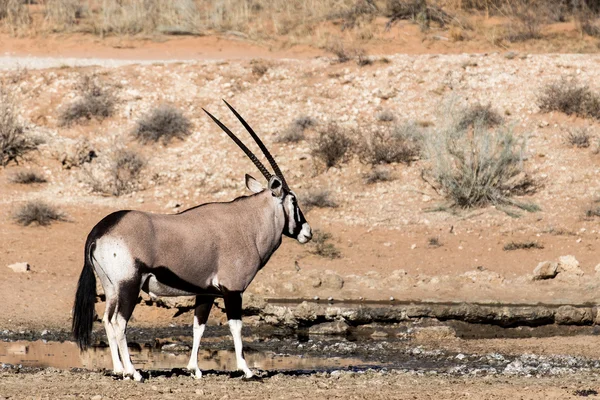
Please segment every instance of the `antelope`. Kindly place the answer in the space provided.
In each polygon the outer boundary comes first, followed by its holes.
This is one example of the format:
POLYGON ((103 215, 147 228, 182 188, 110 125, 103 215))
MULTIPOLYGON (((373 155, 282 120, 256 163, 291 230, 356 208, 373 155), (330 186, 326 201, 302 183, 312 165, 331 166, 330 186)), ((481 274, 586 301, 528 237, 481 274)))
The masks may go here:
POLYGON ((101 282, 106 298, 105 312, 102 320, 108 340, 115 374, 141 382, 141 374, 134 368, 129 355, 126 338, 126 329, 141 289, 152 296, 196 296, 193 324, 193 343, 191 355, 187 368, 196 379, 202 377, 197 358, 200 343, 215 297, 223 297, 229 327, 233 338, 237 367, 247 379, 253 376, 243 356, 242 339, 242 295, 258 272, 263 268, 280 245, 283 234, 303 244, 311 240, 312 231, 299 206, 296 194, 291 190, 275 160, 256 133, 231 105, 225 101, 227 106, 250 134, 270 164, 274 173, 270 173, 254 154, 220 121, 207 111, 202 109, 241 149, 267 180, 266 188, 249 174, 244 175, 246 187, 254 194, 239 197, 229 202, 205 203, 176 214, 157 214, 128 210, 117 211, 103 218, 89 233, 84 250, 84 265, 78 282, 73 311, 72 332, 82 352, 90 346, 95 310, 96 274, 101 282))

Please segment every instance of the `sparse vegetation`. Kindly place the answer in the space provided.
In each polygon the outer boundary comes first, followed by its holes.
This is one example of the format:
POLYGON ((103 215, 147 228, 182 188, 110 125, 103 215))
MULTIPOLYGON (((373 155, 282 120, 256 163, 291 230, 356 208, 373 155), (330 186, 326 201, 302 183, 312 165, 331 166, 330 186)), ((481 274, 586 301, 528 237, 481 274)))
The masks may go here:
POLYGON ((590 145, 590 137, 589 130, 585 128, 575 128, 577 129, 570 130, 567 135, 566 140, 569 145, 574 147, 581 148, 588 148, 590 145))
POLYGON ((358 151, 361 161, 373 165, 395 163, 403 163, 408 164, 417 159, 420 153, 421 143, 420 139, 421 135, 420 131, 416 125, 411 123, 407 123, 396 126, 392 129, 380 129, 365 138, 358 151))
POLYGON ((67 30, 75 26, 84 15, 85 11, 85 8, 81 2, 77 0, 47 0, 44 12, 46 20, 53 28, 51 29, 58 31, 62 31, 67 30))
POLYGON ((18 164, 19 160, 23 158, 25 154, 36 149, 37 145, 36 141, 25 134, 25 128, 18 120, 14 101, 10 95, 6 93, 4 89, 0 88, 0 166, 4 167, 12 161, 18 164))
POLYGON ((169 143, 173 138, 183 139, 191 134, 192 123, 184 116, 182 112, 173 106, 163 104, 153 109, 138 120, 135 128, 132 134, 142 143, 157 142, 160 140, 165 144, 169 143))
POLYGON ((309 116, 302 116, 295 119, 286 129, 281 135, 276 138, 276 141, 280 143, 296 143, 301 141, 305 139, 305 130, 309 128, 317 125, 317 121, 309 116))
POLYGON ((113 115, 116 101, 114 96, 107 87, 103 87, 96 76, 91 75, 84 76, 77 89, 79 93, 79 99, 63 108, 60 113, 58 122, 60 126, 68 126, 74 123, 77 123, 83 120, 90 120, 94 118, 102 120, 113 115))
POLYGON ((387 5, 387 14, 390 19, 386 26, 389 28, 398 20, 411 20, 417 23, 420 27, 421 31, 427 31, 430 27, 431 22, 437 23, 442 28, 454 21, 455 17, 437 6, 436 5, 428 4, 426 0, 388 0, 387 5))
POLYGON ((502 124, 504 120, 500 114, 492 108, 490 103, 484 105, 477 103, 462 110, 458 123, 458 129, 464 130, 479 124, 485 127, 493 127, 502 124))
POLYGON ((313 249, 313 253, 322 257, 332 259, 341 258, 341 253, 334 244, 330 242, 332 236, 330 233, 326 232, 316 229, 313 233, 312 243, 313 249))
POLYGON ((321 161, 327 169, 338 166, 349 158, 350 154, 349 150, 353 144, 353 140, 348 136, 340 126, 334 123, 331 123, 319 132, 319 135, 312 144, 312 154, 315 159, 321 161))
POLYGON ((535 241, 516 242, 512 241, 503 246, 503 250, 506 251, 522 250, 537 249, 544 249, 543 245, 535 241))
POLYGON ((581 84, 574 78, 567 79, 563 77, 560 80, 550 83, 544 87, 538 97, 538 105, 543 112, 559 111, 569 115, 576 115, 584 118, 588 117, 600 119, 600 95, 591 91, 587 85, 581 84))
POLYGON ((269 66, 265 61, 261 60, 253 60, 250 62, 251 66, 252 74, 257 77, 259 78, 266 74, 269 68, 269 66))
POLYGON ((88 169, 83 171, 86 173, 88 183, 92 186, 92 191, 109 195, 118 196, 129 193, 138 189, 140 177, 142 171, 145 164, 144 159, 135 151, 123 149, 118 149, 102 160, 102 166, 97 165, 95 170, 88 169))
POLYGON ((395 120, 395 116, 394 113, 389 110, 384 110, 377 114, 376 117, 377 120, 383 122, 391 122, 395 120))
POLYGON ((380 166, 376 166, 366 173, 363 177, 366 184, 373 184, 379 182, 385 182, 393 180, 392 174, 391 174, 390 170, 380 166))
POLYGON ((548 20, 548 6, 544 5, 540 6, 527 0, 517 0, 506 2, 503 7, 504 13, 509 19, 509 23, 507 27, 506 39, 511 42, 520 42, 532 39, 537 39, 541 38, 541 30, 548 20))
POLYGON ((427 242, 428 243, 428 247, 433 248, 437 248, 443 246, 438 237, 430 237, 427 242))
POLYGON ((46 226, 56 221, 67 221, 66 217, 64 213, 60 211, 55 207, 48 204, 42 201, 36 201, 29 201, 17 209, 13 214, 13 218, 18 225, 27 226, 32 224, 36 224, 40 226, 46 226))
POLYGON ((476 123, 473 129, 460 129, 460 125, 453 121, 453 106, 446 110, 446 119, 450 121, 446 127, 425 136, 425 152, 431 163, 431 168, 423 173, 424 179, 433 178, 432 186, 449 200, 451 206, 463 208, 482 207, 491 204, 499 206, 514 206, 529 211, 536 211, 538 206, 513 200, 510 196, 531 191, 534 185, 523 170, 523 160, 522 156, 525 146, 525 141, 516 139, 511 129, 505 126, 490 128, 480 123, 476 123))
POLYGON ((9 177, 10 182, 20 184, 28 184, 43 183, 47 182, 46 178, 41 174, 35 171, 31 171, 21 170, 14 173, 9 177))
POLYGON ((337 203, 332 199, 330 191, 321 189, 317 189, 315 190, 310 190, 303 195, 302 200, 303 208, 307 211, 313 208, 333 208, 337 207, 337 203))

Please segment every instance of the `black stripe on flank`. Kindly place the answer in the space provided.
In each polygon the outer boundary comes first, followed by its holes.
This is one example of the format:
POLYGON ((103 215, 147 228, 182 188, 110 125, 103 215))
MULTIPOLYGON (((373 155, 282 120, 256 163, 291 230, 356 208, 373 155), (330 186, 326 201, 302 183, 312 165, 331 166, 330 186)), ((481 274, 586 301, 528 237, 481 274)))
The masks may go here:
POLYGON ((94 227, 88 236, 88 240, 93 237, 94 240, 99 238, 110 232, 111 229, 118 224, 123 217, 132 210, 121 210, 112 213, 105 217, 97 224, 94 227))

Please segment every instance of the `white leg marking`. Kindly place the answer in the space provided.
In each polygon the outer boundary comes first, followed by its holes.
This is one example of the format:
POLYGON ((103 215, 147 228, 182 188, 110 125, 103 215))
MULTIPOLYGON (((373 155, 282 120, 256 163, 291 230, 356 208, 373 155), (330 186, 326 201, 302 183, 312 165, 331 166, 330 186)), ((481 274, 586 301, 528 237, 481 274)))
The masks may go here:
POLYGON ((243 357, 242 340, 241 332, 242 328, 242 320, 232 320, 234 319, 228 321, 231 333, 233 337, 235 351, 238 370, 242 370, 244 373, 246 378, 252 378, 253 374, 248 367, 246 362, 243 357))
POLYGON ((198 365, 198 355, 199 345, 203 334, 205 329, 205 324, 199 324, 198 316, 194 316, 193 329, 193 346, 190 359, 188 364, 187 369, 194 372, 194 378, 199 379, 203 376, 198 365))
POLYGON ((119 315, 115 311, 115 318, 113 318, 113 327, 116 332, 116 337, 118 344, 119 350, 124 367, 123 374, 124 378, 131 376, 134 380, 138 382, 142 380, 140 373, 136 371, 132 363, 129 355, 125 333, 127 322, 123 317, 119 315))
POLYGON ((103 322, 106 332, 112 359, 113 365, 113 372, 116 374, 123 374, 123 365, 119 357, 118 345, 113 327, 111 323, 108 319, 106 312, 103 318, 103 322))

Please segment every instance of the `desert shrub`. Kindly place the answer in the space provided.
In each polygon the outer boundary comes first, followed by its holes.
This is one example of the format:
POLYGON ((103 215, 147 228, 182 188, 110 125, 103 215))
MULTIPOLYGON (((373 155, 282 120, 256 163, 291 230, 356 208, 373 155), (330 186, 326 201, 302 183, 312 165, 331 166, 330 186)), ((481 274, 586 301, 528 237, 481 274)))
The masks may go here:
POLYGON ((6 93, 4 89, 0 88, 0 166, 5 166, 12 161, 18 164, 19 160, 23 158, 25 154, 37 148, 37 144, 34 139, 26 135, 24 126, 18 121, 16 109, 14 101, 11 96, 6 93))
POLYGON ((322 257, 332 259, 341 258, 341 252, 336 248, 334 244, 330 242, 332 236, 330 233, 326 232, 317 229, 313 232, 312 245, 313 249, 312 253, 322 257))
POLYGON ((503 248, 504 251, 511 251, 523 249, 525 250, 534 249, 544 249, 544 246, 535 241, 517 242, 512 241, 512 242, 507 243, 503 248))
POLYGON ((354 141, 348 136, 340 126, 334 123, 331 123, 320 131, 318 137, 312 142, 312 150, 311 152, 314 158, 322 162, 327 169, 339 165, 348 159, 350 155, 349 151, 354 141))
POLYGON ((96 21, 96 32, 102 35, 110 34, 123 35, 132 35, 140 33, 188 34, 199 34, 202 30, 201 14, 197 3, 193 0, 105 0, 101 9, 102 14, 96 21))
POLYGON ((191 134, 192 125, 188 118, 184 116, 180 110, 170 105, 163 104, 153 109, 148 113, 144 115, 138 120, 135 128, 133 134, 141 143, 156 142, 160 140, 165 144, 169 142, 174 138, 183 139, 191 134))
POLYGON ((60 126, 68 126, 83 119, 88 120, 95 119, 102 120, 113 115, 116 99, 109 89, 100 85, 97 78, 93 74, 84 76, 77 89, 79 93, 79 99, 63 108, 60 113, 58 122, 60 126))
POLYGON ((9 178, 10 182, 20 184, 26 184, 43 183, 47 182, 46 178, 41 174, 37 172, 33 171, 26 171, 22 170, 12 174, 9 178))
POLYGON ((373 168, 365 174, 364 173, 363 178, 366 184, 373 184, 379 182, 384 182, 393 180, 392 174, 389 169, 384 168, 379 166, 373 168))
POLYGON ((377 120, 383 122, 391 122, 395 120, 395 114, 389 110, 384 110, 377 114, 376 117, 377 120))
POLYGON ((355 60, 359 66, 363 66, 372 64, 373 62, 367 55, 366 51, 360 47, 348 46, 344 44, 341 40, 335 40, 325 45, 325 50, 331 53, 336 57, 335 62, 340 63, 345 63, 351 60, 355 60))
POLYGON ((251 65, 252 74, 259 78, 266 74, 269 68, 269 66, 265 61, 261 60, 252 60, 251 63, 250 61, 251 65))
POLYGON ((302 200, 303 208, 308 211, 314 208, 333 208, 337 207, 337 203, 332 199, 330 191, 321 189, 317 189, 315 190, 310 190, 302 196, 302 200))
POLYGON ((38 224, 40 226, 46 226, 55 221, 67 221, 65 214, 54 207, 42 201, 29 201, 17 209, 13 214, 13 218, 18 225, 28 226, 34 223, 38 224))
POLYGON ((88 182, 91 186, 93 192, 116 196, 130 193, 138 189, 139 186, 141 173, 145 165, 145 161, 139 154, 134 151, 123 149, 118 149, 102 160, 101 164, 96 166, 96 171, 89 169, 84 170, 88 182))
POLYGON ((585 128, 578 128, 571 130, 567 133, 566 140, 569 145, 574 147, 581 148, 586 148, 590 146, 590 137, 589 130, 585 128))
POLYGON ((491 104, 483 105, 478 103, 465 108, 461 113, 458 122, 458 129, 467 129, 476 125, 477 123, 487 127, 492 127, 503 123, 503 119, 501 115, 491 107, 491 104))
POLYGON ((31 20, 27 6, 25 2, 21 0, 0 0, 0 21, 3 21, 5 25, 9 27, 13 34, 19 28, 30 24, 31 20))
POLYGON ((77 0, 47 0, 44 11, 46 20, 53 25, 55 30, 63 30, 73 26, 83 17, 85 10, 81 2, 77 0))
POLYGON ((410 20, 420 25, 420 30, 425 31, 429 29, 431 22, 437 23, 440 27, 444 27, 454 20, 454 16, 435 5, 428 4, 426 0, 387 0, 387 14, 390 19, 385 27, 390 28, 396 21, 403 20, 410 20))
POLYGON ((276 138, 276 141, 280 143, 296 143, 305 139, 304 131, 309 128, 317 125, 317 121, 309 116, 302 116, 297 118, 287 127, 283 133, 276 138))
POLYGON ((535 205, 516 202, 510 196, 526 192, 534 185, 523 170, 523 154, 525 147, 525 140, 517 140, 509 127, 501 126, 491 129, 479 123, 470 130, 458 128, 458 124, 450 120, 448 126, 424 136, 425 152, 431 164, 430 168, 423 176, 431 176, 435 182, 432 186, 447 198, 453 206, 462 208, 481 207, 491 204, 500 206, 505 205, 515 206, 528 211, 534 211, 538 209, 535 205))
POLYGON ((576 115, 582 117, 590 117, 600 119, 600 95, 591 91, 587 85, 581 84, 574 78, 568 79, 563 77, 559 80, 548 84, 542 88, 537 100, 538 105, 543 112, 559 111, 569 115, 576 115))
POLYGON ((438 248, 442 246, 443 246, 438 237, 430 237, 427 242, 429 248, 438 248))
POLYGON ((396 126, 392 129, 381 129, 364 138, 363 142, 360 146, 358 153, 361 161, 373 165, 395 163, 404 163, 408 164, 417 159, 420 152, 420 135, 419 130, 415 124, 407 123, 396 126))

